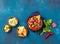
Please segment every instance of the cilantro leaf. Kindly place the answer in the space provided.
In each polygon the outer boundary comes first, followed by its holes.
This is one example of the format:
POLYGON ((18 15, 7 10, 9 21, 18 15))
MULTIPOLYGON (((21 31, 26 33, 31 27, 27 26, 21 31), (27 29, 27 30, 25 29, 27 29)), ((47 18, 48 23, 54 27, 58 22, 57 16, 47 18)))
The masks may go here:
POLYGON ((43 20, 45 27, 43 28, 43 32, 41 33, 47 32, 51 32, 51 30, 52 26, 51 28, 52 19, 48 19, 50 20, 43 20))

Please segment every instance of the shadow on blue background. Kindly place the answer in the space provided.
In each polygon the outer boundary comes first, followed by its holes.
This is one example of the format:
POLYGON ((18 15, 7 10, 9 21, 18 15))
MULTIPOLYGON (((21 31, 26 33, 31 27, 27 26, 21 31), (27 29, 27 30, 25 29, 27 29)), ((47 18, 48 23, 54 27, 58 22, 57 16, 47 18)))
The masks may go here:
POLYGON ((0 44, 60 44, 60 0, 0 0, 0 44), (42 16, 46 19, 53 19, 53 21, 57 23, 58 27, 57 25, 57 28, 53 28, 52 31, 53 33, 54 31, 54 35, 53 35, 47 39, 46 40, 44 35, 46 34, 43 35, 41 36, 37 34, 39 33, 33 32, 28 29, 29 31, 29 33, 27 37, 26 38, 22 38, 18 37, 16 33, 17 27, 13 28, 12 29, 11 33, 6 33, 3 31, 3 27, 6 23, 7 25, 8 17, 9 19, 12 15, 13 16, 17 17, 19 21, 19 25, 25 25, 23 26, 27 27, 26 21, 27 19, 31 14, 32 13, 36 11, 39 11, 41 15, 42 16))

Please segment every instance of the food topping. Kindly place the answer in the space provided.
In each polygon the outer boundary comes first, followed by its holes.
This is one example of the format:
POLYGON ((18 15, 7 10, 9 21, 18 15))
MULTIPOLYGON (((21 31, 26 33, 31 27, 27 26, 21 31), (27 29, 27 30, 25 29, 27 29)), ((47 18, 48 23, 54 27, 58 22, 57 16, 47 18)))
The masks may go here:
POLYGON ((15 26, 19 23, 18 22, 17 18, 13 17, 12 17, 8 20, 8 24, 11 26, 15 26))
POLYGON ((11 29, 9 25, 5 25, 4 28, 4 32, 9 32, 11 29))
POLYGON ((22 37, 26 37, 27 35, 27 29, 23 26, 19 26, 17 32, 18 36, 22 37))

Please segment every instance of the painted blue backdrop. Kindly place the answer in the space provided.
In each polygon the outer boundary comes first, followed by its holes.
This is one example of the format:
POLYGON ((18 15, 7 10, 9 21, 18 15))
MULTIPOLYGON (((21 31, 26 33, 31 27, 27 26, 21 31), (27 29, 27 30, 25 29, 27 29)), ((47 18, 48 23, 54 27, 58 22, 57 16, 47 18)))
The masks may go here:
POLYGON ((60 44, 60 0, 0 0, 0 44, 60 44), (58 27, 57 25, 57 28, 53 28, 52 31, 53 33, 54 31, 54 35, 53 35, 47 39, 44 39, 45 34, 40 36, 37 34, 39 33, 33 32, 32 31, 28 29, 29 31, 29 33, 27 37, 26 38, 22 38, 18 37, 16 33, 17 27, 13 28, 12 29, 11 33, 6 33, 3 31, 3 27, 6 23, 7 25, 8 18, 11 18, 9 17, 14 16, 18 18, 19 22, 18 26, 19 25, 25 25, 23 26, 27 27, 26 21, 27 19, 31 14, 32 13, 36 11, 39 11, 41 15, 42 16, 46 19, 53 19, 53 21, 57 23, 58 27))

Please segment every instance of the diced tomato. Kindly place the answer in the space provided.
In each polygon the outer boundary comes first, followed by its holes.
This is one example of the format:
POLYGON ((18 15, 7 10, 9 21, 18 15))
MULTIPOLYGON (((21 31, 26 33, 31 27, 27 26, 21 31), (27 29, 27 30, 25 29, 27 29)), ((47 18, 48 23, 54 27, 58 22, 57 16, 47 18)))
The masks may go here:
POLYGON ((27 21, 30 22, 34 25, 36 26, 31 27, 33 26, 28 23, 29 28, 34 31, 40 30, 40 29, 42 26, 42 20, 39 22, 37 18, 34 16, 30 17, 30 19, 27 21), (35 24, 39 24, 40 25, 35 25, 35 24), (31 20, 30 21, 31 18, 33 19, 31 20))

